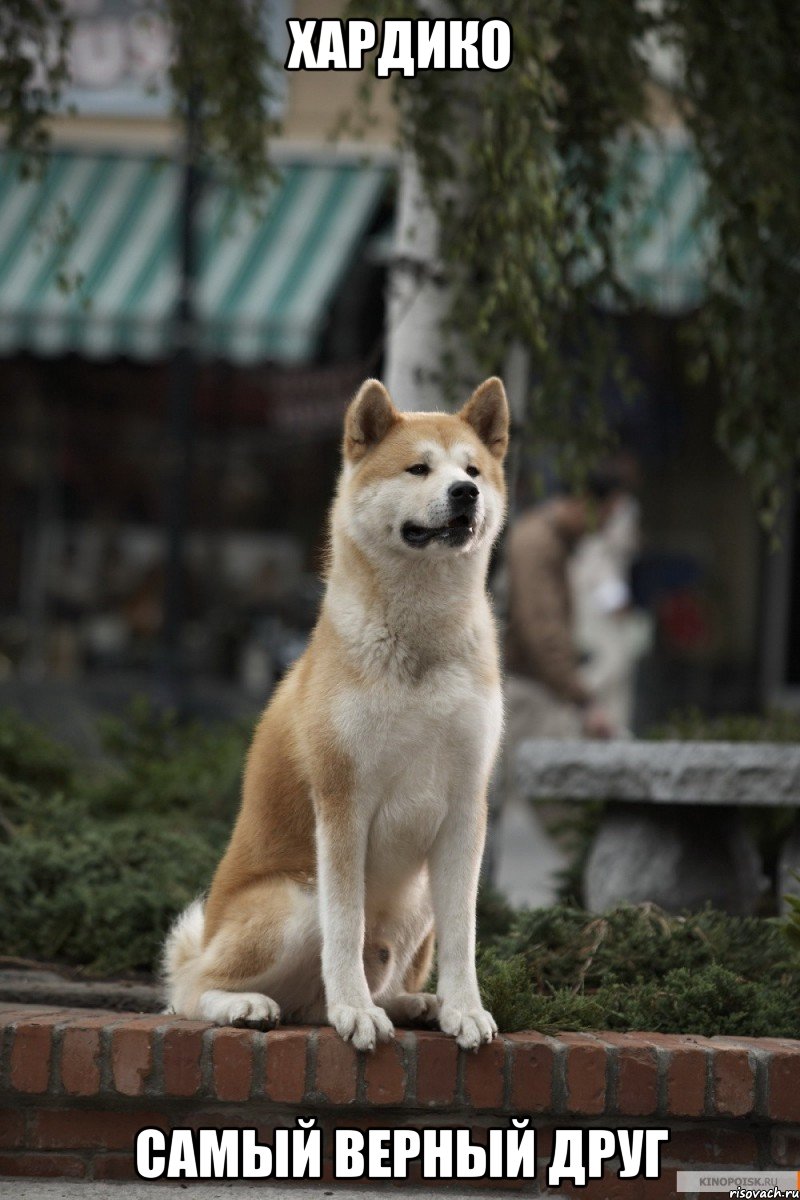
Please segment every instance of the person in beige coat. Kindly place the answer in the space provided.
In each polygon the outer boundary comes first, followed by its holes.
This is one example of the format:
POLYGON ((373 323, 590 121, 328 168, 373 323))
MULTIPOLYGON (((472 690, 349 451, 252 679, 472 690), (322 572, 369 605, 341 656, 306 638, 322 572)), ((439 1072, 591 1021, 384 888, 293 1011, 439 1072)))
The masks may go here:
POLYGON ((511 527, 506 546, 505 728, 503 749, 493 788, 491 837, 486 873, 513 904, 526 906, 553 903, 556 895, 556 876, 564 864, 563 852, 548 833, 538 813, 529 808, 515 783, 515 758, 520 742, 529 738, 612 737, 618 730, 582 677, 575 637, 570 561, 583 536, 604 525, 623 489, 615 474, 593 476, 587 496, 561 494, 523 513, 511 527))
POLYGON ((569 561, 584 536, 593 528, 600 528, 606 523, 623 494, 621 484, 612 472, 592 476, 587 495, 561 494, 525 512, 511 528, 507 548, 508 623, 505 647, 507 695, 507 744, 514 741, 515 725, 524 724, 527 737, 610 737, 616 732, 610 717, 595 698, 581 674, 576 645, 569 561))

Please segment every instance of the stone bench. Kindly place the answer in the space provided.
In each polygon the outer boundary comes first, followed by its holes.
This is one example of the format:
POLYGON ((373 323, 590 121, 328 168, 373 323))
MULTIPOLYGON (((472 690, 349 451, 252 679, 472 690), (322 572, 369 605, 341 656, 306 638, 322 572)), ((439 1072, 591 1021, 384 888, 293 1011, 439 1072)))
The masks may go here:
MULTIPOLYGON (((742 807, 800 806, 800 746, 761 743, 527 740, 519 748, 516 764, 520 786, 529 798, 541 801, 608 802, 588 857, 584 877, 584 899, 589 909, 599 912, 621 902, 653 902, 672 912, 697 908, 707 903, 736 914, 752 914, 767 886, 760 855, 742 817, 742 807)), ((800 827, 796 823, 782 850, 779 865, 779 894, 800 891, 792 873, 800 867, 800 827)))

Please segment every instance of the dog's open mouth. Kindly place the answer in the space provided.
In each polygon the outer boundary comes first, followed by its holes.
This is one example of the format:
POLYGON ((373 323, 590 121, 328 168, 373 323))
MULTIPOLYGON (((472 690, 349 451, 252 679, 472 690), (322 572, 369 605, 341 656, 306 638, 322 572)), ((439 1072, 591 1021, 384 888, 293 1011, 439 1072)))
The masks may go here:
POLYGON ((476 530, 476 523, 474 515, 461 514, 450 519, 445 525, 436 527, 428 527, 419 525, 412 522, 407 522, 402 526, 401 533, 404 540, 408 545, 415 547, 423 547, 433 541, 437 541, 457 546, 462 545, 472 537, 476 530))

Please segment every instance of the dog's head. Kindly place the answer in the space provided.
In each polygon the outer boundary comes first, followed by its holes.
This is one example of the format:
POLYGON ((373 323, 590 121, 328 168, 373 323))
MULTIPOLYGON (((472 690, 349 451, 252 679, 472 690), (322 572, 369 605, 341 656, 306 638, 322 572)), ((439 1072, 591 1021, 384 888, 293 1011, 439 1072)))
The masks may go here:
POLYGON ((509 412, 503 384, 498 378, 487 379, 457 414, 399 412, 380 381, 367 379, 350 405, 345 420, 343 453, 344 467, 339 492, 341 510, 349 534, 371 558, 387 554, 417 557, 468 555, 493 542, 501 527, 505 510, 505 485, 502 466, 508 444, 509 412))

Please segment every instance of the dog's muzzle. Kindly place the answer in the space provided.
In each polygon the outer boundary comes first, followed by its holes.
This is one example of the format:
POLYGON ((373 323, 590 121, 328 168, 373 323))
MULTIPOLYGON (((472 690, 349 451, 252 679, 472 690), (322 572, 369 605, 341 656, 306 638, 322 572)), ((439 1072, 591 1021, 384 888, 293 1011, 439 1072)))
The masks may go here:
POLYGON ((457 548, 465 545, 474 535, 477 529, 477 506, 480 493, 478 487, 470 481, 458 481, 448 488, 448 505, 450 516, 442 526, 423 526, 407 521, 402 527, 401 532, 404 542, 413 547, 422 548, 435 541, 457 548))

